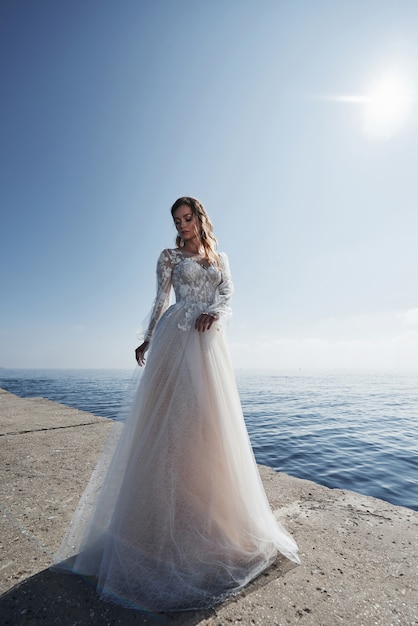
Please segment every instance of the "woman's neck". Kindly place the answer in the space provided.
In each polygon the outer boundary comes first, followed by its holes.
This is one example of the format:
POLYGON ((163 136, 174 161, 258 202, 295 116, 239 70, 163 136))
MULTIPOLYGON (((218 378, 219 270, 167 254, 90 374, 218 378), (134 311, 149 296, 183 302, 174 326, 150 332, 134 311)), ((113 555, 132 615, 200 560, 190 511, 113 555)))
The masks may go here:
POLYGON ((196 240, 186 241, 183 245, 182 250, 190 254, 196 255, 203 254, 204 254, 203 246, 200 243, 197 239, 196 240))

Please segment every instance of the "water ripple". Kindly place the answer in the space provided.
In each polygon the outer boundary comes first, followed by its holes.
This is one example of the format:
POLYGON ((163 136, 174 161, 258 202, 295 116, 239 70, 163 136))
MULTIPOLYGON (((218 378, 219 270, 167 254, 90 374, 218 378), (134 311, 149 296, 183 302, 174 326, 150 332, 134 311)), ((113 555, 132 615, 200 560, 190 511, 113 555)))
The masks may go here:
POLYGON ((257 461, 295 476, 312 480, 333 488, 350 489, 418 510, 418 394, 417 377, 410 374, 303 374, 289 375, 241 371, 237 376, 244 414, 257 461))

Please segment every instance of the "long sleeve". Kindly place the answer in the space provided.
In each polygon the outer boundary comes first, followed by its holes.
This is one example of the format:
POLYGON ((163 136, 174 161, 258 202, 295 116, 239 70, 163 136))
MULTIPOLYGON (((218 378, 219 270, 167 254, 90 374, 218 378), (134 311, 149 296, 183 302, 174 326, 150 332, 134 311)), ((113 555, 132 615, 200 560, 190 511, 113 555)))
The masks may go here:
POLYGON ((214 302, 208 310, 209 313, 215 313, 225 319, 232 315, 232 311, 230 305, 233 292, 233 285, 229 265, 228 258, 225 253, 220 253, 219 255, 222 280, 217 289, 217 294, 214 302))
POLYGON ((172 270, 171 259, 168 250, 164 249, 160 255, 157 262, 157 294, 152 311, 149 325, 144 337, 144 341, 150 341, 154 332, 157 323, 167 309, 170 303, 170 296, 172 280, 172 270))

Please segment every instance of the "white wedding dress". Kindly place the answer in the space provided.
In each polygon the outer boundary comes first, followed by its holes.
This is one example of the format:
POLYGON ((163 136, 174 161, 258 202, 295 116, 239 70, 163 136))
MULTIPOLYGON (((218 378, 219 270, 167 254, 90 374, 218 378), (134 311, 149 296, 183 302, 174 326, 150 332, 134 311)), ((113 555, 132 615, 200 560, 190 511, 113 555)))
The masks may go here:
POLYGON ((220 254, 220 267, 198 256, 188 256, 179 249, 166 249, 161 254, 157 264, 158 292, 145 338, 151 340, 148 358, 121 434, 113 436, 87 487, 56 559, 58 565, 97 579, 97 587, 102 597, 124 606, 162 611, 209 607, 237 592, 275 560, 278 551, 294 562, 298 562, 296 543, 275 518, 269 506, 258 472, 246 429, 222 327, 222 318, 228 315, 232 285, 226 255, 220 254), (220 318, 209 331, 199 332, 194 328, 195 319, 202 311, 217 313, 220 318), (176 294, 176 303, 169 307, 171 287, 176 294))

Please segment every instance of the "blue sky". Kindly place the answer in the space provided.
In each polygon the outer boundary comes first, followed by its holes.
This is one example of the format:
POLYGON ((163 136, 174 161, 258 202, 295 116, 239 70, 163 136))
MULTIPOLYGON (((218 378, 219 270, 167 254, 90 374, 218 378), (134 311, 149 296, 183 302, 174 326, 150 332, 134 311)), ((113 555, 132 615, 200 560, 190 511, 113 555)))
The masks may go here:
POLYGON ((204 203, 212 219, 221 249, 228 253, 235 283, 234 314, 227 333, 235 367, 286 368, 418 368, 417 234, 418 91, 418 5, 415 0, 291 1, 279 0, 148 0, 63 0, 7 1, 0 4, 0 57, 2 84, 0 127, 1 292, 0 301, 0 367, 133 367, 136 330, 151 308, 155 290, 155 265, 160 249, 174 245, 175 233, 168 209, 179 195, 194 195, 204 203))

